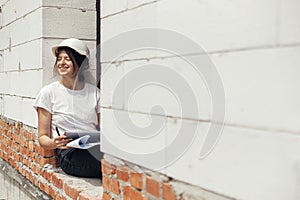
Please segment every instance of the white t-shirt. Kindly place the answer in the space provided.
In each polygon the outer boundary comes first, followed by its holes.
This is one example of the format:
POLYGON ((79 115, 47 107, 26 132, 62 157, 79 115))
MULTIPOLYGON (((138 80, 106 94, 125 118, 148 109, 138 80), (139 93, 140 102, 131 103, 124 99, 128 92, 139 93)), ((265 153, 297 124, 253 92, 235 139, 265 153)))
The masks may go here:
POLYGON ((60 82, 56 81, 42 88, 36 99, 34 104, 34 108, 37 109, 38 107, 43 108, 52 114, 51 131, 51 137, 57 137, 58 135, 56 132, 55 128, 58 127, 60 133, 63 134, 66 130, 79 131, 95 131, 98 123, 97 113, 100 113, 100 93, 98 88, 88 83, 84 83, 84 88, 81 90, 71 90, 62 85, 60 82))

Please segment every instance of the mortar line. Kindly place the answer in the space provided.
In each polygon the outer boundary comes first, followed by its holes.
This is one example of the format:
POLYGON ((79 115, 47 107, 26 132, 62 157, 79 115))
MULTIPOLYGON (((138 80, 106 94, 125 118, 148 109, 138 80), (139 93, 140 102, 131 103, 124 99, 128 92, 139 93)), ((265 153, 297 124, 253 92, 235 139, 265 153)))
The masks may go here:
POLYGON ((84 8, 80 8, 65 6, 58 6, 46 5, 41 6, 44 8, 53 8, 62 9, 66 8, 68 9, 79 10, 83 12, 90 11, 96 11, 96 9, 84 8))
POLYGON ((253 47, 249 47, 232 49, 227 49, 211 51, 200 53, 190 53, 179 55, 160 56, 156 56, 145 58, 136 58, 120 60, 112 61, 102 61, 101 64, 118 64, 128 62, 143 61, 148 61, 152 59, 160 59, 175 58, 179 57, 196 56, 206 55, 211 56, 209 55, 225 54, 239 52, 251 51, 256 50, 263 50, 276 49, 283 48, 300 47, 300 43, 295 43, 291 44, 271 45, 265 45, 253 47))
POLYGON ((10 73, 19 72, 23 72, 38 71, 43 70, 43 68, 32 68, 34 69, 29 69, 15 70, 1 71, 0 74, 3 73, 10 73))
POLYGON ((0 95, 4 95, 2 96, 4 99, 4 96, 17 97, 24 99, 29 99, 33 100, 36 98, 34 97, 30 97, 21 95, 17 95, 5 93, 0 93, 0 95))
POLYGON ((11 0, 8 0, 1 5, 0 6, 1 7, 2 7, 11 0))
POLYGON ((38 7, 21 16, 6 24, 1 27, 2 28, 4 28, 21 19, 26 17, 27 16, 31 14, 43 6, 38 6, 38 7))
MULTIPOLYGON (((11 46, 11 48, 14 48, 28 43, 36 41, 42 39, 61 39, 59 40, 67 39, 67 37, 46 37, 42 36, 42 37, 35 38, 30 40, 27 40, 25 41, 11 46)), ((88 41, 95 41, 95 39, 79 38, 77 39, 88 41)), ((7 48, 1 49, 0 50, 1 51, 8 50, 9 48, 8 46, 7 48)))
POLYGON ((140 4, 140 5, 135 6, 131 8, 127 8, 123 10, 110 14, 107 15, 99 18, 102 19, 100 20, 104 19, 120 14, 125 13, 125 12, 134 10, 142 7, 156 3, 160 1, 163 1, 161 0, 156 0, 149 2, 140 4))
MULTIPOLYGON (((97 10, 89 9, 80 8, 68 7, 52 6, 48 5, 50 6, 41 5, 36 8, 21 16, 20 16, 12 21, 2 26, 1 28, 5 28, 5 27, 10 25, 15 22, 21 19, 26 17, 27 16, 31 14, 37 10, 41 8, 54 8, 61 9, 65 8, 70 9, 79 10, 83 12, 90 11, 95 11, 97 10)), ((7 0, 6 4, 8 2, 7 0)))

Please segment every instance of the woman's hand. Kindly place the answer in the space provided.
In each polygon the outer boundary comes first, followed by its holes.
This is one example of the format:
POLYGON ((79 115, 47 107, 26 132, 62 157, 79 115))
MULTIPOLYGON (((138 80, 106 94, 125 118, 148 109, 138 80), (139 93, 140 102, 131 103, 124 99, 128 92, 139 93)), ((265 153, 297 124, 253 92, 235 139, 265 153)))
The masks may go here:
POLYGON ((61 149, 67 149, 71 147, 66 146, 68 142, 69 143, 71 140, 72 142, 72 138, 68 138, 66 135, 63 135, 59 136, 55 138, 54 139, 54 143, 56 148, 61 149))
POLYGON ((55 138, 50 138, 52 114, 46 110, 42 108, 38 107, 37 112, 38 110, 38 139, 40 146, 46 149, 55 149, 57 148, 62 149, 66 149, 70 148, 65 145, 73 139, 71 139, 66 137, 66 135, 62 135, 55 138))

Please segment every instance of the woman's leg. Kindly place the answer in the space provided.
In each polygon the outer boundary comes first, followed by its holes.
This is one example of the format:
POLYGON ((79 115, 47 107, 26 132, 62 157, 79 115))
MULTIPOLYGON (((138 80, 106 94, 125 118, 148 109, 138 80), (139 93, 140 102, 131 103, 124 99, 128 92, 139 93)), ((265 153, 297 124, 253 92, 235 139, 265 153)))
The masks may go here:
POLYGON ((99 147, 100 146, 96 146, 86 150, 82 149, 74 149, 62 150, 58 150, 58 157, 60 164, 60 166, 65 173, 75 176, 82 177, 95 177, 102 178, 100 160, 101 162, 102 154, 99 147))

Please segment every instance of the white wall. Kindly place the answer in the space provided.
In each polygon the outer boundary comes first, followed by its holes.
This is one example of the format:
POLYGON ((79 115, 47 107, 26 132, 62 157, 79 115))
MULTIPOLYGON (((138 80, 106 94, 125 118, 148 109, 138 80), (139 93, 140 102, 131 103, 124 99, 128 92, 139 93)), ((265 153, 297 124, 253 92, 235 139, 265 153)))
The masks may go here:
POLYGON ((1 40, 0 45, 0 51, 3 52, 3 67, 0 72, 1 81, 0 88, 0 92, 3 96, 2 103, 2 115, 23 122, 28 125, 36 125, 36 114, 32 108, 32 104, 35 96, 42 86, 42 55, 40 47, 42 43, 41 37, 42 35, 42 15, 41 2, 36 0, 29 4, 25 2, 20 2, 13 0, 1 2, 2 14, 2 27, 0 30, 0 36, 1 40))
MULTIPOLYGON (((70 37, 74 37, 79 38, 87 42, 91 50, 95 49, 96 27, 96 14, 95 1, 91 0, 87 1, 50 1, 34 0, 29 3, 24 1, 20 2, 16 0, 9 0, 7 1, 0 1, 0 5, 2 10, 2 28, 0 28, 0 52, 2 55, 0 71, 0 89, 1 115, 22 122, 27 125, 33 126, 37 126, 36 114, 32 106, 35 98, 40 89, 46 84, 54 80, 52 72, 53 66, 55 61, 50 49, 52 45, 57 44, 63 39, 70 37)), ((92 73, 95 70, 94 63, 92 73)), ((95 63, 95 58, 91 61, 95 63)))
POLYGON ((0 189, 0 195, 1 199, 12 199, 27 200, 31 200, 35 198, 31 196, 31 195, 18 184, 12 179, 6 175, 2 173, 0 173, 0 178, 2 188, 1 186, 0 189))
MULTIPOLYGON (((121 1, 116 5, 108 0, 102 0, 102 67, 102 111, 103 151, 145 167, 156 169, 174 178, 220 193, 240 199, 299 199, 300 181, 299 177, 300 143, 299 131, 300 97, 300 83, 298 79, 300 61, 299 14, 300 3, 295 0, 282 1, 276 0, 254 1, 207 1, 191 0, 187 2, 168 0, 138 2, 133 0, 121 1), (179 40, 174 41, 174 49, 164 49, 174 51, 177 44, 182 46, 175 53, 145 48, 134 49, 140 45, 151 46, 147 41, 155 41, 153 47, 157 47, 172 37, 162 40, 157 35, 157 40, 144 32, 141 40, 133 29, 148 28, 166 29, 186 37, 202 47, 202 52, 179 40), (214 121, 212 117, 216 111, 212 106, 225 105, 225 119, 221 137, 211 154, 204 159, 200 159, 201 146, 211 125, 222 123, 221 121, 214 121), (220 101, 212 102, 212 87, 206 83, 208 79, 215 77, 201 77, 188 61, 197 60, 219 73, 224 88, 225 102, 220 101), (189 84, 188 91, 195 96, 188 96, 183 100, 179 98, 175 89, 182 86, 174 77, 173 72, 183 77, 184 82, 189 84), (145 67, 146 71, 157 65, 166 66, 170 73, 163 72, 163 67, 154 74, 150 70, 149 75, 134 71, 145 67), (178 135, 183 126, 186 136, 178 145, 179 151, 165 147, 182 136, 178 135), (186 108, 193 108, 198 111, 197 116, 194 112, 181 113, 186 108), (161 76, 170 81, 162 82, 166 85, 158 85, 161 76), (161 151, 159 156, 151 158, 152 153, 161 151), (169 163, 169 158, 175 154, 176 159, 169 163), (192 105, 192 98, 196 99, 199 104, 192 105), (160 105, 164 111, 151 108, 160 105), (153 79, 153 82, 146 85, 146 81, 153 79), (137 84, 133 91, 132 84, 137 84), (136 72, 135 79, 131 77, 136 72), (185 101, 190 102, 187 107, 185 101), (112 64, 106 64, 118 60, 112 64)), ((196 66, 203 70, 204 66, 196 66)))

